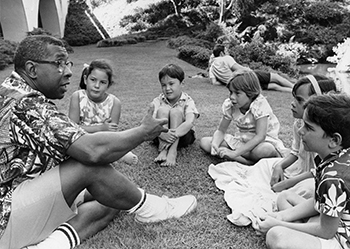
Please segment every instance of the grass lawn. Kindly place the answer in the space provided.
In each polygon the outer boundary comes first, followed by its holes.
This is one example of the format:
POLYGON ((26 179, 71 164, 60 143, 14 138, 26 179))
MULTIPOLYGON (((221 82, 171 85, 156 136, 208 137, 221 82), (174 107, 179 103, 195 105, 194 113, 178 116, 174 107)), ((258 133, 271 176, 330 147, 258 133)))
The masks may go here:
MULTIPOLYGON (((193 145, 179 151, 176 167, 166 168, 160 167, 152 161, 157 155, 157 149, 147 142, 140 145, 133 152, 139 156, 139 165, 131 166, 121 163, 116 164, 116 168, 126 175, 147 192, 172 197, 190 193, 196 196, 198 201, 198 207, 196 211, 188 216, 178 220, 171 220, 156 224, 145 225, 136 223, 131 216, 121 213, 107 228, 79 246, 78 249, 97 248, 221 248, 249 249, 253 248, 266 249, 264 237, 257 235, 251 227, 236 227, 226 219, 226 215, 230 214, 230 210, 224 201, 223 192, 217 189, 211 177, 207 174, 208 166, 219 161, 200 150, 198 140, 204 136, 211 136, 216 129, 221 117, 221 106, 224 99, 228 97, 229 91, 224 87, 211 85, 207 79, 190 78, 186 77, 184 90, 195 100, 197 108, 201 115, 196 124, 196 134, 197 140, 193 145)), ((65 98, 56 102, 62 111, 67 113, 70 95, 77 89, 83 64, 97 58, 103 58, 110 59, 114 64, 116 86, 111 87, 110 92, 115 94, 122 102, 121 129, 126 129, 139 125, 153 98, 159 94, 161 90, 158 80, 158 72, 166 63, 177 63, 184 69, 187 76, 203 71, 175 57, 178 51, 167 48, 165 41, 149 41, 142 43, 119 47, 97 48, 93 45, 80 47, 74 47, 74 53, 69 56, 74 63, 72 80, 65 98)), ((280 136, 288 148, 291 144, 293 119, 290 109, 292 97, 290 93, 263 91, 281 123, 281 131, 280 136)), ((0 81, 8 75, 12 67, 0 71, 0 81)))

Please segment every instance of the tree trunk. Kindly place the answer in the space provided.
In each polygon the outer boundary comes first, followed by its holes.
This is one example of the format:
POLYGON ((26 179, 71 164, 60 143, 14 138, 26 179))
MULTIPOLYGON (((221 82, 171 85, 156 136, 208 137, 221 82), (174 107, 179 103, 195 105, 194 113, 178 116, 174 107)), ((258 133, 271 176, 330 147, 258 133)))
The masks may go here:
POLYGON ((176 16, 180 16, 181 14, 181 2, 178 0, 171 0, 171 1, 173 4, 175 11, 176 16))
POLYGON ((220 10, 219 23, 221 23, 225 20, 222 19, 224 19, 224 15, 225 9, 226 0, 220 0, 220 10))

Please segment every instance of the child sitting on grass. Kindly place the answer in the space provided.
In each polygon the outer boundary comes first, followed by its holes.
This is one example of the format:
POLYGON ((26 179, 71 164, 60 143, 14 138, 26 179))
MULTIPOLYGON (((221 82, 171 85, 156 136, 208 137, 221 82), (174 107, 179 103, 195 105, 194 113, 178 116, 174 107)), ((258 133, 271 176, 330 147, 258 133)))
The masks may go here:
POLYGON ((314 198, 306 200, 295 193, 290 192, 290 195, 284 197, 290 203, 290 207, 260 218, 259 225, 261 231, 266 233, 266 242, 269 248, 294 248, 339 249, 349 248, 350 216, 350 180, 349 176, 350 158, 350 96, 343 94, 329 94, 311 97, 306 103, 303 117, 304 125, 299 129, 299 133, 302 138, 305 150, 316 152, 319 158, 314 174, 316 184, 314 198), (308 222, 301 222, 308 217, 308 222))
POLYGON ((261 89, 258 78, 254 72, 250 70, 237 73, 230 81, 227 86, 230 93, 229 98, 226 99, 222 105, 223 115, 218 128, 214 133, 213 137, 203 137, 200 142, 201 148, 205 151, 219 157, 249 165, 254 164, 262 158, 278 157, 282 157, 286 150, 282 142, 278 137, 280 124, 271 107, 267 100, 261 93, 261 89), (235 124, 239 131, 233 136, 226 133, 231 121, 235 124))
MULTIPOLYGON (((298 192, 304 197, 308 197, 313 196, 314 188, 314 183, 310 170, 314 168, 314 161, 315 153, 311 152, 305 150, 298 131, 301 126, 304 109, 304 104, 311 95, 320 95, 329 92, 335 92, 337 91, 335 82, 331 79, 321 75, 308 75, 303 77, 297 81, 292 90, 293 100, 291 104, 291 110, 294 118, 296 118, 293 127, 293 140, 291 152, 284 158, 273 162, 272 159, 265 159, 267 164, 273 163, 272 168, 273 168, 271 178, 270 185, 275 192, 279 192, 291 188, 297 184, 302 188, 302 192, 298 192), (302 187, 303 184, 298 184, 300 182, 310 177, 312 188, 308 191, 302 187)), ((297 188, 292 190, 292 191, 296 192, 297 188)), ((263 163, 262 159, 258 164, 263 163)))
MULTIPOLYGON (((69 112, 69 118, 77 123, 86 131, 90 133, 101 131, 118 131, 118 125, 121 113, 121 101, 114 95, 106 92, 113 83, 112 77, 113 75, 113 71, 111 65, 106 60, 98 59, 91 62, 90 65, 86 65, 82 72, 80 84, 81 89, 74 92, 71 97, 69 112)), ((129 152, 121 158, 120 161, 133 165, 138 164, 138 158, 133 152, 129 152)))
POLYGON ((154 141, 160 151, 159 155, 155 158, 155 162, 160 163, 160 166, 173 166, 176 164, 177 150, 178 148, 185 147, 191 144, 195 141, 194 122, 199 117, 199 113, 192 98, 186 93, 182 91, 184 84, 185 73, 179 65, 169 64, 163 67, 159 73, 159 80, 161 85, 162 93, 151 102, 154 106, 154 117, 159 118, 167 118, 169 131, 165 133, 164 132, 157 138, 154 141))

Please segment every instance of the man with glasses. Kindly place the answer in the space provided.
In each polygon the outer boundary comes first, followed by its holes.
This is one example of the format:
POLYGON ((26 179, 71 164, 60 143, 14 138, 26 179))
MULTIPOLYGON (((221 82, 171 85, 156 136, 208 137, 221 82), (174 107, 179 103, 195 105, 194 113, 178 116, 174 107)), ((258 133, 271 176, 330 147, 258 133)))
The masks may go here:
POLYGON ((0 248, 31 248, 64 249, 72 248, 104 228, 114 217, 119 209, 135 215, 135 220, 146 223, 182 217, 195 209, 197 202, 194 196, 188 195, 173 199, 147 194, 110 165, 144 141, 153 139, 166 129, 162 126, 168 121, 164 119, 154 119, 152 107, 143 119, 140 126, 120 132, 87 133, 65 115, 59 112, 50 99, 62 99, 66 93, 72 74, 71 68, 74 64, 68 60, 68 54, 61 40, 50 36, 28 36, 18 46, 14 60, 15 71, 0 85, 0 248))

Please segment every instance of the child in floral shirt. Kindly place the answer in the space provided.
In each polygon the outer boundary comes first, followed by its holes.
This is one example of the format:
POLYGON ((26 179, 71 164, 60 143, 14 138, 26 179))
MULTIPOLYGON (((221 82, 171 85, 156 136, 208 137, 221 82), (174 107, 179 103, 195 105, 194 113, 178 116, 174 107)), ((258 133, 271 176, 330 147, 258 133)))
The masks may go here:
POLYGON ((284 197, 290 202, 292 207, 261 218, 259 224, 261 232, 267 232, 266 241, 269 248, 308 248, 333 249, 350 248, 350 173, 350 128, 350 96, 343 94, 331 94, 311 97, 305 105, 306 109, 303 117, 304 125, 298 130, 306 150, 318 153, 318 159, 317 166, 314 172, 315 182, 315 198, 306 200, 292 193, 284 197), (305 223, 301 222, 306 218, 310 218, 305 223))

